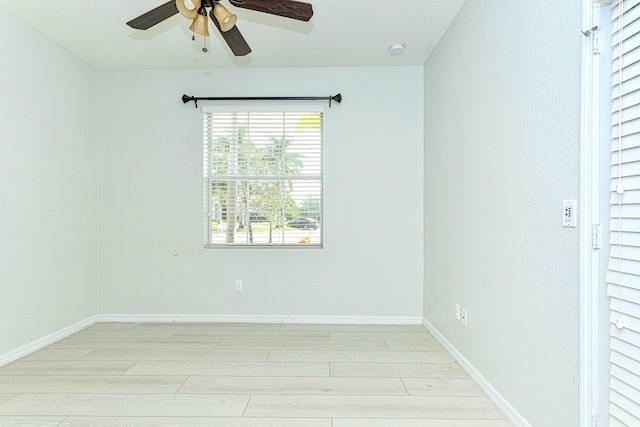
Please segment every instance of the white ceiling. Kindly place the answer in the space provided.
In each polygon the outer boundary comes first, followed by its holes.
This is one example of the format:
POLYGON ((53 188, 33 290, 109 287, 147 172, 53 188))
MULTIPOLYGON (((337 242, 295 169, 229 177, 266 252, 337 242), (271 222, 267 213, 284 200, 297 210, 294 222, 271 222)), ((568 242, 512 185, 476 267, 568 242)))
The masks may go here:
POLYGON ((245 66, 256 67, 382 66, 391 65, 422 65, 466 0, 307 0, 313 4, 314 15, 310 22, 301 22, 234 7, 226 0, 220 2, 238 16, 238 27, 253 50, 247 57, 237 58, 233 56, 214 26, 210 22, 209 53, 201 53, 203 38, 198 35, 195 42, 191 42, 190 22, 180 15, 176 15, 146 31, 133 30, 127 26, 126 22, 165 2, 160 0, 0 0, 0 6, 98 69, 129 68, 203 68, 245 66), (403 55, 391 56, 387 48, 394 43, 403 43, 406 47, 403 55))

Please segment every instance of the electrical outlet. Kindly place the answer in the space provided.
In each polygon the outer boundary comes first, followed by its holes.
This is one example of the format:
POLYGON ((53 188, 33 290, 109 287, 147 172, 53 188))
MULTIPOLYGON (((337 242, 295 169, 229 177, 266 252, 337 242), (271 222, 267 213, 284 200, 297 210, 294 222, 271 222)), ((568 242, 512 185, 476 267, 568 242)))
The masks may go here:
POLYGON ((241 280, 236 280, 235 285, 236 292, 237 291, 242 291, 243 289, 243 281, 241 280))
POLYGON ((462 309, 461 312, 461 320, 462 324, 466 327, 468 324, 468 313, 466 309, 462 309))
POLYGON ((577 200, 563 200, 563 227, 577 227, 577 200))
POLYGON ((460 311, 460 305, 456 303, 455 306, 455 312, 454 310, 456 320, 460 320, 461 316, 460 311))

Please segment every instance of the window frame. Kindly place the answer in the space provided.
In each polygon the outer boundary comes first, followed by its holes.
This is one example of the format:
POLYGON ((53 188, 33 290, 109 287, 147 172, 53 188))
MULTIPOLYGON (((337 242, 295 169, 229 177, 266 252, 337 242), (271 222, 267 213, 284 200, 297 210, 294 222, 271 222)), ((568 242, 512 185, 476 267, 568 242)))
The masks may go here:
POLYGON ((300 249, 304 250, 317 249, 324 249, 324 160, 325 130, 324 121, 326 114, 324 106, 318 105, 291 104, 285 105, 278 103, 267 105, 262 105, 239 103, 237 104, 215 105, 208 105, 202 106, 202 124, 203 128, 202 143, 203 156, 202 160, 203 170, 203 184, 204 210, 203 214, 204 224, 204 249, 300 249), (320 208, 318 213, 320 225, 319 230, 319 243, 223 243, 213 243, 213 233, 211 222, 211 189, 212 181, 206 161, 209 142, 204 129, 207 125, 206 116, 211 113, 321 113, 320 150, 319 160, 320 164, 320 208))

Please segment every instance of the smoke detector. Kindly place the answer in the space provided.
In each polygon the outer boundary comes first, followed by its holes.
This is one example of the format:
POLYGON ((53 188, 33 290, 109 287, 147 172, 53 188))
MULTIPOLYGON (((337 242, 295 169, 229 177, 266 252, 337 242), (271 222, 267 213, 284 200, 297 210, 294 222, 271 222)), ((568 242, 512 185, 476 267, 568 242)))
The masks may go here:
POLYGON ((389 49, 390 54, 396 56, 394 55, 399 55, 403 53, 404 49, 404 45, 400 43, 395 43, 390 46, 389 49))

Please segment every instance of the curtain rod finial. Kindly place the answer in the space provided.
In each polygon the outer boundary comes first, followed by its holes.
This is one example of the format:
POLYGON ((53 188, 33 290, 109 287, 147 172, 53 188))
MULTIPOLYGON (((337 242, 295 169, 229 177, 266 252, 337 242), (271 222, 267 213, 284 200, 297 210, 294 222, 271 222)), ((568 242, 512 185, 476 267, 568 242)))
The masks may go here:
POLYGON ((195 105, 196 110, 198 108, 197 103, 198 99, 192 96, 188 96, 185 94, 183 94, 182 99, 183 103, 187 104, 185 103, 192 101, 193 101, 195 105))

